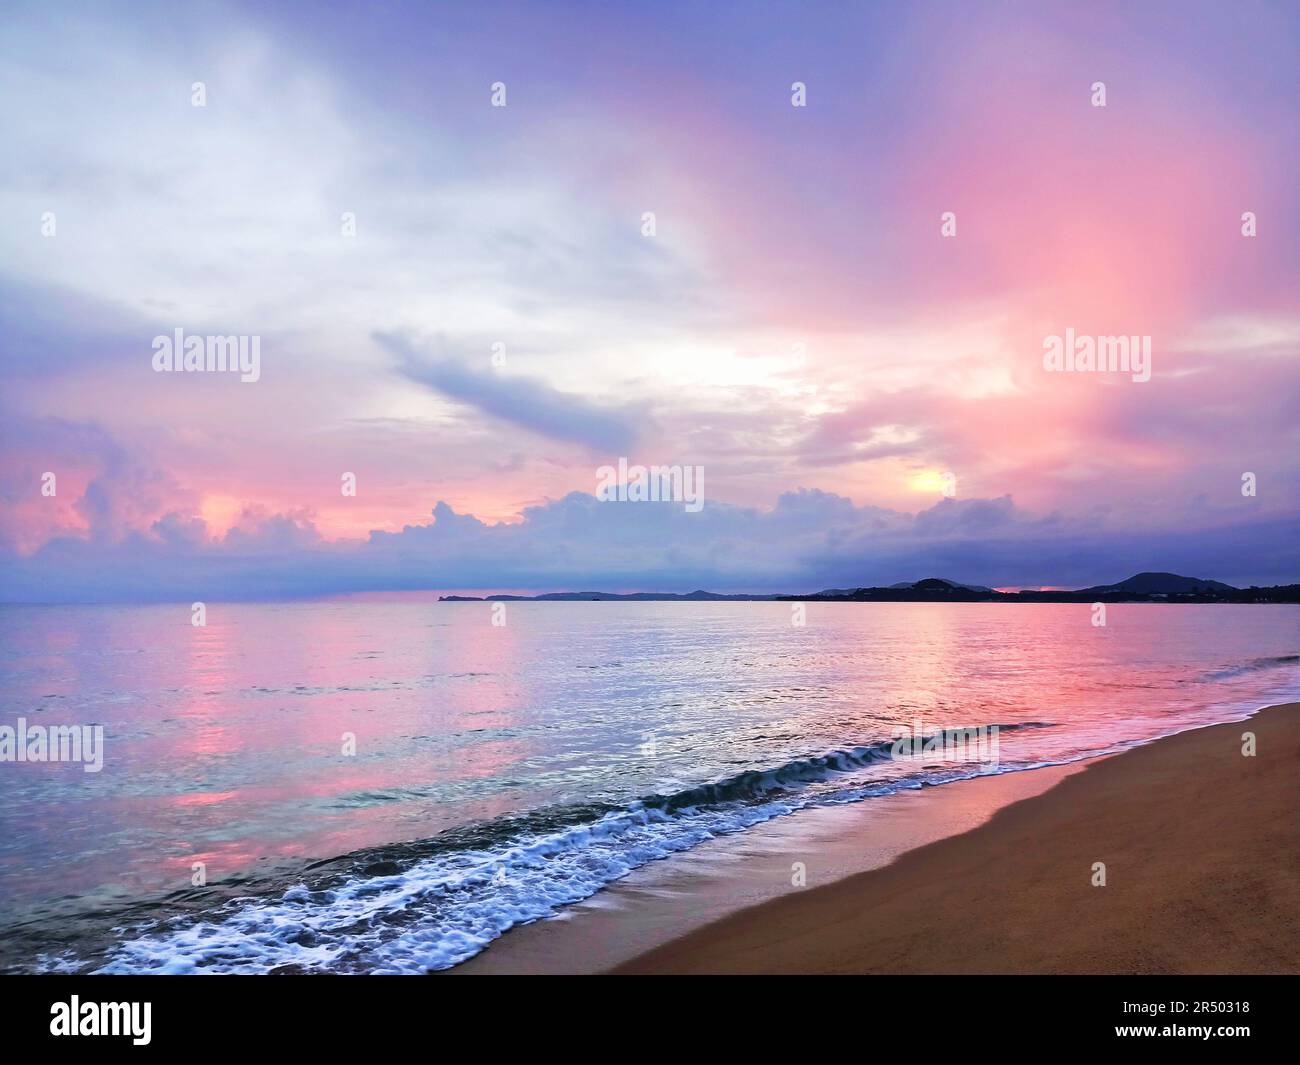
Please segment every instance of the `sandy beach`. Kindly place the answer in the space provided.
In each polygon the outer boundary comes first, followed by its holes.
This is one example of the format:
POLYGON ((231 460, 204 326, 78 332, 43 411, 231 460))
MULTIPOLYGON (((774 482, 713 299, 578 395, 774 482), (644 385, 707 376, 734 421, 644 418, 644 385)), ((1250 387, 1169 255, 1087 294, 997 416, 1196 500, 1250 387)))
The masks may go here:
POLYGON ((705 926, 612 969, 624 973, 1300 973, 1300 703, 1265 709, 1250 719, 1190 731, 1092 763, 1044 792, 1006 806, 977 828, 907 851, 886 866, 817 887, 798 888, 705 926), (1255 735, 1256 755, 1243 756, 1244 733, 1255 735), (1105 885, 1098 887, 1098 863, 1104 863, 1105 885))

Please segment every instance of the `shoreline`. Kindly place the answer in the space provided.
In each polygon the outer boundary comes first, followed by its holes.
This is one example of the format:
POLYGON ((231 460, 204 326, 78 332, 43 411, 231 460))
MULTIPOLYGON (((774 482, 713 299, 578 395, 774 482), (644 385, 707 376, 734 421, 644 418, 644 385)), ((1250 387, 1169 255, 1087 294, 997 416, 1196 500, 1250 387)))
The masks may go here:
POLYGON ((637 958, 650 947, 668 944, 720 920, 790 893, 793 861, 803 862, 808 885, 830 884, 883 866, 917 847, 971 830, 1011 803, 1042 793, 1096 759, 1087 759, 1038 769, 985 776, 934 786, 908 788, 860 802, 812 808, 706 841, 668 859, 647 863, 551 918, 513 927, 475 956, 441 973, 447 975, 490 975, 505 974, 569 975, 600 973, 637 958))
MULTIPOLYGON (((977 825, 900 852, 886 864, 818 886, 791 888, 606 968, 622 973, 1297 973, 1300 961, 1300 703, 1263 707, 1250 718, 1197 728, 1077 765, 1039 793, 1014 799, 977 825), (1246 731, 1256 735, 1256 756, 1241 753, 1246 731), (1096 863, 1104 863, 1105 886, 1094 886, 1096 863)), ((1010 775, 1038 777, 1048 769, 1010 775)), ((967 788, 979 780, 944 787, 967 788)))

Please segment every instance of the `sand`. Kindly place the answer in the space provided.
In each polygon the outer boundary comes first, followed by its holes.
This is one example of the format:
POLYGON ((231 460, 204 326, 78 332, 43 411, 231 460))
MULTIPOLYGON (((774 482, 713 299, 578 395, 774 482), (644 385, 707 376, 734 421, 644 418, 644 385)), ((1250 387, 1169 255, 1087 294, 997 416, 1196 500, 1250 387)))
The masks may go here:
POLYGON ((800 889, 721 919, 614 968, 618 973, 1300 973, 1300 703, 1266 709, 1251 719, 1183 733, 1088 765, 1040 795, 1010 804, 973 830, 906 852, 886 866, 818 887, 800 889), (1255 733, 1257 755, 1244 757, 1242 736, 1255 733), (1096 863, 1104 863, 1105 885, 1096 887, 1096 863))
POLYGON ((1010 803, 1047 791, 1068 774, 1084 771, 1087 761, 1033 770, 985 776, 935 787, 908 789, 855 803, 811 808, 702 843, 665 861, 650 862, 552 918, 513 928, 482 953, 447 972, 459 975, 534 974, 595 974, 618 966, 655 947, 682 937, 734 913, 790 893, 793 862, 802 864, 808 885, 825 884, 886 865, 909 850, 974 829, 1010 803))

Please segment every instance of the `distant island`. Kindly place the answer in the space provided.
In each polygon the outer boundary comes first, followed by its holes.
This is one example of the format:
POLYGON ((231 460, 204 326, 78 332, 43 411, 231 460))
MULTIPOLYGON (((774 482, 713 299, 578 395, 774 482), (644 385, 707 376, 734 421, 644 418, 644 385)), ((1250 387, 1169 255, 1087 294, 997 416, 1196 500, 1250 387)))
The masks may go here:
POLYGON ((483 597, 448 595, 438 597, 444 602, 551 601, 841 601, 864 602, 1167 602, 1190 603, 1300 603, 1300 584, 1240 589, 1222 582, 1161 572, 1142 572, 1118 583, 1073 590, 1028 590, 1011 592, 934 577, 882 587, 828 589, 808 594, 727 594, 698 590, 686 593, 664 593, 554 592, 534 596, 499 594, 483 597))

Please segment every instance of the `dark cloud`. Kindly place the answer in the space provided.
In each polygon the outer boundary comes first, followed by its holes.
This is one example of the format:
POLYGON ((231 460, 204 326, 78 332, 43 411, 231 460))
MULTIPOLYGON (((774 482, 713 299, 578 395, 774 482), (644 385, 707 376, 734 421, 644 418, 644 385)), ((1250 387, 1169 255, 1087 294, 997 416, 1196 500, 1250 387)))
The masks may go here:
POLYGON ((364 541, 323 541, 307 514, 246 513, 224 537, 210 538, 199 519, 169 513, 144 532, 130 532, 111 542, 69 537, 54 539, 30 556, 0 555, 0 598, 8 602, 251 599, 324 595, 361 590, 453 590, 464 588, 687 591, 701 586, 720 591, 805 591, 939 576, 996 586, 1043 585, 1081 586, 1118 580, 1141 570, 1169 570, 1241 584, 1291 582, 1300 574, 1300 519, 1246 514, 1206 530, 1133 530, 1082 520, 1035 516, 1018 509, 1010 498, 946 500, 917 515, 864 506, 830 492, 802 491, 784 494, 769 511, 714 502, 691 514, 679 504, 603 502, 579 492, 525 510, 521 522, 490 524, 438 502, 429 520, 394 533, 375 531, 364 541))
POLYGON ((398 370, 411 380, 491 416, 555 440, 578 443, 594 451, 612 455, 624 455, 632 450, 639 436, 639 428, 649 420, 645 411, 629 406, 617 409, 599 406, 579 396, 563 393, 536 379, 495 374, 487 370, 474 370, 462 361, 446 354, 441 343, 423 344, 396 333, 374 333, 374 340, 399 359, 398 370))

